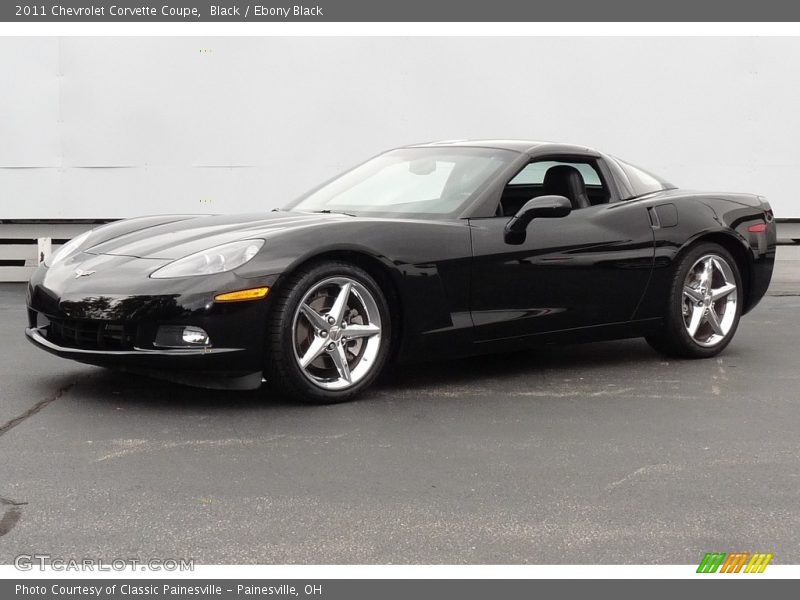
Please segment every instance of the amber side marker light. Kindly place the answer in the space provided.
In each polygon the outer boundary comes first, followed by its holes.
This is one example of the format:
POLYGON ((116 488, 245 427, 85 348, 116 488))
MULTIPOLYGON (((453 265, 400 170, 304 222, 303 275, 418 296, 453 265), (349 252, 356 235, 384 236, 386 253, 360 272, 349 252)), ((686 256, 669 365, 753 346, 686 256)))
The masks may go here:
POLYGON ((230 292, 216 295, 214 298, 215 302, 232 302, 254 300, 264 298, 269 292, 269 287, 260 287, 258 288, 254 288, 230 292))

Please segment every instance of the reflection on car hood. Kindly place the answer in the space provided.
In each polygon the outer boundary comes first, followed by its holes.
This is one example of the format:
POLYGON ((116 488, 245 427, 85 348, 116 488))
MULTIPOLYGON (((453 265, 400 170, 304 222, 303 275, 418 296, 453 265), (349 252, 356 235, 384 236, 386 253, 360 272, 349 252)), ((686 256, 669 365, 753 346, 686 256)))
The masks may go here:
POLYGON ((324 222, 353 218, 345 215, 287 212, 270 212, 249 214, 206 216, 171 222, 128 233, 97 244, 86 249, 86 253, 125 256, 141 258, 174 260, 222 244, 244 239, 265 239, 289 228, 293 229, 314 226, 324 222))

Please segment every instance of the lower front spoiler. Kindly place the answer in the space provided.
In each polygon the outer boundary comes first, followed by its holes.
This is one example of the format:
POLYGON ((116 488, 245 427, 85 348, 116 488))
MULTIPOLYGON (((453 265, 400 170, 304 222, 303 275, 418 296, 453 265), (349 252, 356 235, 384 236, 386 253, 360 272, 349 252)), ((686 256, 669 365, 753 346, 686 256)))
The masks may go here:
POLYGON ((237 368, 237 363, 246 362, 240 358, 247 354, 247 349, 239 348, 135 349, 129 350, 97 350, 65 347, 55 344, 44 337, 37 328, 26 328, 25 333, 28 340, 36 346, 54 355, 87 364, 136 373, 191 386, 215 389, 233 389, 238 390, 257 389, 262 383, 262 371, 244 370, 237 368))

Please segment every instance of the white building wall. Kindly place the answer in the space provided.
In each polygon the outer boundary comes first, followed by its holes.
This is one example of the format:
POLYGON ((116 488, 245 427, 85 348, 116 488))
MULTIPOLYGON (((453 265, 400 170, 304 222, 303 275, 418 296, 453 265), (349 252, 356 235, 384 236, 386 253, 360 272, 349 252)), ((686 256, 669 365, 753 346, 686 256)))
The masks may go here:
POLYGON ((800 202, 794 187, 800 168, 800 101, 795 70, 800 61, 800 38, 0 38, 0 219, 114 218, 164 212, 239 212, 277 207, 315 184, 385 148, 434 139, 497 137, 556 140, 591 145, 640 165, 687 188, 753 192, 769 196, 778 217, 800 217, 800 202))

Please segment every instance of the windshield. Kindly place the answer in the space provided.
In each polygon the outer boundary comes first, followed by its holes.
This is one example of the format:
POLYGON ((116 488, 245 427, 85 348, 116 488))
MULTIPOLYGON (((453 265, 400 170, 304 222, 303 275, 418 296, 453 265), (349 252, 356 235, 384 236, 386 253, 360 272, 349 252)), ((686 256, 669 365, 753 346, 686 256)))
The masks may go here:
POLYGON ((302 197, 286 209, 313 212, 341 212, 356 215, 455 215, 502 169, 518 157, 516 153, 500 149, 447 147, 443 148, 408 148, 391 151, 374 158, 302 197))

